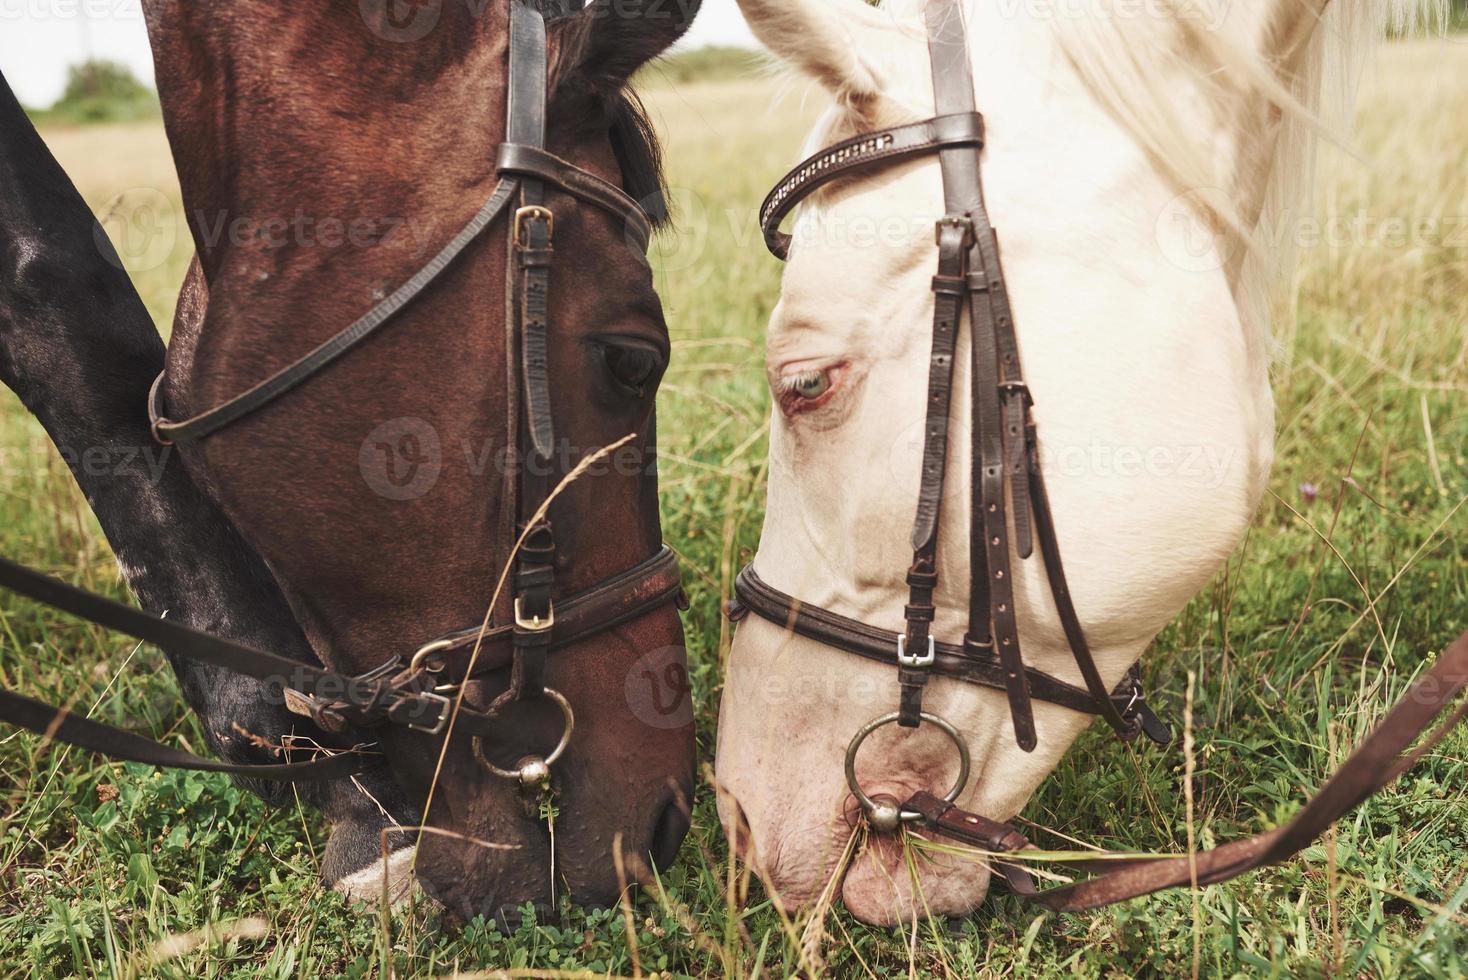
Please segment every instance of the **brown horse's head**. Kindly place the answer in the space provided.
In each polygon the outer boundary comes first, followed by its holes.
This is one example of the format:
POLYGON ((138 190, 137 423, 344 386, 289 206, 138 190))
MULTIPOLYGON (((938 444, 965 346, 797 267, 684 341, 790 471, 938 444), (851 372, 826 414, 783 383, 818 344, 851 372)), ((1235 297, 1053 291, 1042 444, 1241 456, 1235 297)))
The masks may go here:
MULTIPOLYGON (((212 408, 288 364, 358 317, 425 263, 482 205, 495 185, 496 148, 506 137, 509 4, 440 2, 401 5, 381 0, 287 8, 254 0, 221 5, 157 2, 148 9, 167 124, 199 257, 171 347, 166 397, 174 418, 212 408)), ((483 619, 514 539, 508 370, 507 219, 501 216, 422 297, 370 341, 285 397, 189 449, 187 460, 270 564, 323 661, 342 673, 361 673, 483 619)), ((436 829, 419 842, 416 873, 430 893, 464 916, 547 899, 561 882, 582 902, 609 902, 619 890, 613 847, 668 863, 682 838, 693 777, 692 725, 677 612, 669 605, 551 654, 546 680, 575 707, 576 735, 556 770, 555 865, 544 816, 476 761, 468 739, 452 739, 429 800, 443 738, 391 727, 380 732, 388 766, 436 829)), ((668 357, 667 329, 640 244, 613 215, 548 187, 556 224, 549 315, 551 396, 557 441, 552 484, 588 455, 631 434, 629 445, 570 487, 549 510, 556 537, 556 595, 582 591, 645 560, 659 548, 653 398, 668 357)), ((686 0, 661 4, 599 3, 549 22, 548 149, 626 190, 659 216, 658 155, 649 126, 624 87, 632 71, 677 40, 698 6, 686 0)), ((512 704, 486 753, 501 766, 549 750, 561 728, 553 705, 512 704)), ((465 704, 482 709, 507 686, 508 668, 467 687, 465 704)))

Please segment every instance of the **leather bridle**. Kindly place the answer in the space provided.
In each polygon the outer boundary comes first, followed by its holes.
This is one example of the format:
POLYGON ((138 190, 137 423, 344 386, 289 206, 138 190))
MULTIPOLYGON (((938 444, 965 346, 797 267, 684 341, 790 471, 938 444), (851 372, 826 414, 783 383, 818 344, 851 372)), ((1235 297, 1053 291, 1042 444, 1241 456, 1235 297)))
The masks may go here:
MULTIPOLYGON (((976 107, 960 0, 929 0, 925 14, 937 116, 926 121, 858 135, 810 156, 779 181, 759 209, 763 237, 771 253, 784 260, 793 241, 779 226, 805 197, 832 182, 935 153, 940 162, 946 212, 935 224, 938 254, 922 460, 903 631, 896 632, 859 622, 777 591, 747 566, 737 578, 729 615, 737 622, 751 612, 785 630, 898 669, 899 709, 867 722, 850 742, 844 763, 848 784, 874 832, 892 832, 909 823, 978 847, 997 857, 1026 849, 1029 841, 1013 827, 954 806, 970 777, 969 752, 963 734, 943 718, 922 710, 923 688, 934 674, 1005 691, 1017 746, 1029 753, 1037 744, 1032 702, 1038 700, 1103 718, 1127 742, 1142 733, 1163 747, 1172 739, 1168 728, 1149 707, 1135 666, 1114 691, 1104 685, 1068 589, 1046 487, 996 233, 986 212, 980 170, 985 124, 976 107), (938 535, 948 450, 948 429, 957 334, 966 312, 971 331, 972 419, 968 627, 960 645, 934 638, 938 535), (856 777, 856 755, 867 736, 892 722, 911 729, 930 723, 952 740, 959 755, 959 776, 944 797, 921 791, 902 804, 867 796, 856 777), (1053 600, 1084 689, 1025 664, 1017 628, 1011 554, 1028 560, 1038 542, 1053 600)), ((1422 746, 1402 761, 1401 755, 1468 683, 1468 640, 1465 634, 1411 690, 1375 732, 1287 827, 1186 858, 1107 855, 1078 867, 1097 877, 1043 892, 1013 858, 993 862, 1014 892, 1055 909, 1086 909, 1173 886, 1220 881, 1293 855, 1332 823, 1410 766, 1468 712, 1465 704, 1422 746)))
MULTIPOLYGON (((153 435, 162 443, 201 440, 271 405, 379 332, 441 276, 462 252, 507 214, 510 259, 507 320, 511 326, 507 418, 519 456, 515 511, 519 531, 513 578, 513 622, 489 628, 471 627, 440 637, 363 675, 348 677, 203 633, 70 586, 0 558, 0 585, 92 622, 153 643, 172 653, 246 674, 278 687, 287 707, 333 734, 394 724, 435 735, 446 731, 474 739, 475 755, 489 771, 527 786, 542 783, 574 732, 574 711, 564 696, 544 684, 547 654, 674 603, 684 604, 677 559, 666 545, 647 560, 581 593, 555 598, 555 535, 543 507, 551 496, 555 439, 549 371, 549 301, 556 215, 546 203, 550 186, 610 214, 628 229, 627 239, 645 252, 652 228, 641 206, 620 188, 546 150, 549 52, 542 14, 517 2, 511 4, 507 135, 496 161, 497 183, 486 203, 440 252, 364 316, 294 362, 223 404, 182 421, 168 419, 161 373, 149 395, 149 410, 153 435), (564 725, 559 744, 543 757, 527 757, 515 771, 498 768, 486 758, 480 742, 494 734, 494 721, 506 704, 546 697, 560 707, 564 725), (510 688, 482 712, 454 702, 451 694, 509 662, 510 688)), ((282 780, 332 779, 364 769, 376 760, 360 750, 302 763, 234 765, 208 760, 0 689, 0 720, 121 760, 282 780)))
POLYGON ((909 592, 903 632, 895 633, 862 624, 781 593, 761 580, 751 565, 737 577, 735 615, 746 610, 812 639, 897 667, 900 693, 899 709, 879 721, 912 728, 922 723, 924 687, 934 673, 1005 691, 1018 746, 1028 752, 1037 746, 1032 701, 1040 700, 1105 718, 1124 740, 1144 731, 1160 745, 1170 741, 1169 729, 1151 712, 1135 668, 1114 691, 1104 686, 1069 593, 1036 446, 1031 396, 1022 376, 1018 347, 996 235, 985 209, 979 168, 985 125, 975 106, 963 22, 955 0, 935 0, 926 7, 937 117, 921 122, 857 136, 813 155, 779 181, 760 209, 764 239, 775 256, 786 258, 792 241, 778 226, 803 198, 833 181, 933 153, 940 158, 946 213, 936 224, 938 267, 932 282, 934 312, 919 493, 911 541, 914 557, 905 577, 909 592), (938 575, 938 536, 949 445, 948 436, 957 336, 966 311, 971 324, 972 476, 968 629, 960 644, 940 643, 931 632, 938 575), (1025 665, 1016 623, 1011 550, 1025 560, 1039 542, 1054 600, 1085 688, 1025 665))

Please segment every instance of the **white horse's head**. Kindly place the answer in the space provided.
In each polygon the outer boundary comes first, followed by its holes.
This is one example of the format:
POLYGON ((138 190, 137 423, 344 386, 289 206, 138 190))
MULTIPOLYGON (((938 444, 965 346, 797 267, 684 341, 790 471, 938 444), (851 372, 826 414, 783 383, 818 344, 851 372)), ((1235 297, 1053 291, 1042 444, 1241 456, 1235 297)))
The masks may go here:
MULTIPOLYGON (((1380 21, 1351 8, 1339 23, 1320 27, 1325 0, 1043 4, 998 1, 964 5, 977 102, 988 124, 982 171, 990 215, 997 229, 1060 542, 1081 619, 1107 686, 1116 684, 1160 629, 1206 584, 1241 538, 1262 493, 1273 448, 1265 277, 1283 266, 1266 233, 1286 218, 1309 162, 1304 118, 1319 99, 1325 45, 1368 35, 1380 21)), ((767 367, 775 399, 767 515, 755 568, 768 584, 802 600, 895 632, 901 631, 918 484, 933 309, 934 223, 946 210, 936 155, 837 184, 800 208, 780 302, 769 325, 767 367)), ((790 906, 810 903, 825 887, 852 831, 842 757, 858 727, 897 706, 896 672, 749 616, 739 627, 729 665, 717 742, 721 813, 735 846, 790 906)), ((902 0, 875 9, 858 0, 739 0, 755 32, 777 55, 824 85, 833 102, 810 139, 811 151, 857 133, 934 116, 922 2, 902 0)), ((1003 692, 935 677, 924 704, 967 734, 975 767, 959 805, 1001 820, 1016 814, 1092 717, 1037 701, 1038 749, 1018 749, 1003 692)), ((986 894, 988 870, 977 862, 943 858, 919 863, 920 898, 896 847, 881 841, 855 857, 840 893, 851 912, 872 923, 971 910, 986 894)), ((958 643, 968 616, 969 466, 968 325, 961 329, 940 537, 936 637, 958 643)), ((863 748, 857 771, 868 793, 945 792, 959 765, 951 744, 929 725, 912 732, 886 727, 863 748)), ((1027 665, 1081 685, 1037 556, 1014 564, 1019 630, 1027 665)))

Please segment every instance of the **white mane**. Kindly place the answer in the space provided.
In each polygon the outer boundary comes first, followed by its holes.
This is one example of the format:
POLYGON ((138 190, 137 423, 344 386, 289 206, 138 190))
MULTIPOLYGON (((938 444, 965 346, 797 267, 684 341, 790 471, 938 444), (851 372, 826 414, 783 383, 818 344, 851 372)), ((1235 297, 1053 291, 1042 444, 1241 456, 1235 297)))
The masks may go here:
MULTIPOLYGON (((1371 47, 1389 30, 1408 31, 1446 23, 1447 0, 1298 0, 1298 6, 1263 23, 1249 22, 1259 14, 1223 0, 1046 0, 965 0, 971 23, 978 5, 1011 7, 1015 15, 1048 24, 1073 71, 1105 111, 1132 136, 1181 195, 1187 192, 1221 237, 1235 299, 1250 340, 1267 349, 1272 308, 1286 298, 1296 262, 1294 228, 1310 216, 1308 198, 1318 141, 1323 137, 1345 145, 1352 128, 1352 106, 1371 47), (1224 189, 1239 166, 1254 171, 1264 183, 1264 196, 1249 214, 1224 189), (1181 102, 1172 88, 1156 80, 1188 72, 1209 104, 1204 112, 1181 102), (1237 153, 1254 152, 1258 158, 1241 160, 1232 152, 1219 152, 1209 124, 1228 119, 1237 153), (1300 20, 1323 6, 1317 27, 1299 44, 1282 35, 1272 45, 1259 42, 1265 34, 1301 33, 1300 20), (1236 106, 1266 100, 1278 110, 1278 118, 1237 118, 1236 106)), ((858 25, 848 27, 849 57, 860 68, 848 74, 883 92, 884 108, 905 118, 870 119, 861 81, 839 91, 833 109, 809 137, 807 153, 877 123, 888 125, 927 117, 933 108, 883 83, 911 69, 911 51, 899 45, 868 43, 858 25)), ((889 32, 894 28, 918 50, 925 41, 924 0, 884 0, 871 14, 889 32)), ((819 193, 807 205, 819 207, 819 193)))
MULTIPOLYGON (((1198 128, 1204 116, 1175 105, 1166 87, 1148 83, 1186 66, 1194 72, 1220 115, 1242 94, 1266 96, 1281 112, 1278 129, 1271 133, 1258 120, 1238 119, 1237 146, 1275 146, 1274 158, 1255 161, 1268 183, 1258 214, 1243 213, 1222 193, 1207 194, 1200 201, 1238 259, 1229 269, 1235 296, 1245 327, 1267 338, 1271 309, 1291 280, 1296 259, 1292 229, 1308 212, 1316 145, 1322 136, 1344 142, 1352 129, 1354 97, 1371 48, 1389 30, 1408 30, 1445 23, 1448 5, 1440 0, 1299 0, 1298 9, 1263 25, 1242 23, 1236 5, 1216 0, 1148 0, 1168 17, 1054 17, 1054 24, 1072 65, 1096 98, 1151 156, 1159 171, 1181 190, 1225 187, 1221 156, 1213 153, 1198 128), (1300 45, 1281 38, 1282 60, 1272 64, 1259 54, 1258 30, 1278 32, 1303 9, 1325 6, 1318 25, 1300 45)), ((922 0, 890 0, 892 9, 922 9, 922 0)), ((1104 9, 1114 0, 1089 0, 1104 9)))

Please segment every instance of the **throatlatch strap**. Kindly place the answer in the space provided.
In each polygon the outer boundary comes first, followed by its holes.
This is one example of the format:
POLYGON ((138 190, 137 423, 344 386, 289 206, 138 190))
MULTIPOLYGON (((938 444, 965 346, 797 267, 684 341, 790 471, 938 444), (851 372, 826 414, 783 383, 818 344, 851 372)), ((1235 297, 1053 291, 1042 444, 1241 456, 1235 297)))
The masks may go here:
POLYGON ((376 334, 429 287, 475 240, 493 225, 513 199, 519 183, 514 179, 501 179, 484 205, 438 254, 401 286, 352 324, 277 373, 213 409, 181 421, 169 421, 164 398, 164 376, 161 372, 151 388, 148 407, 154 438, 164 444, 201 440, 269 405, 314 376, 376 334))

